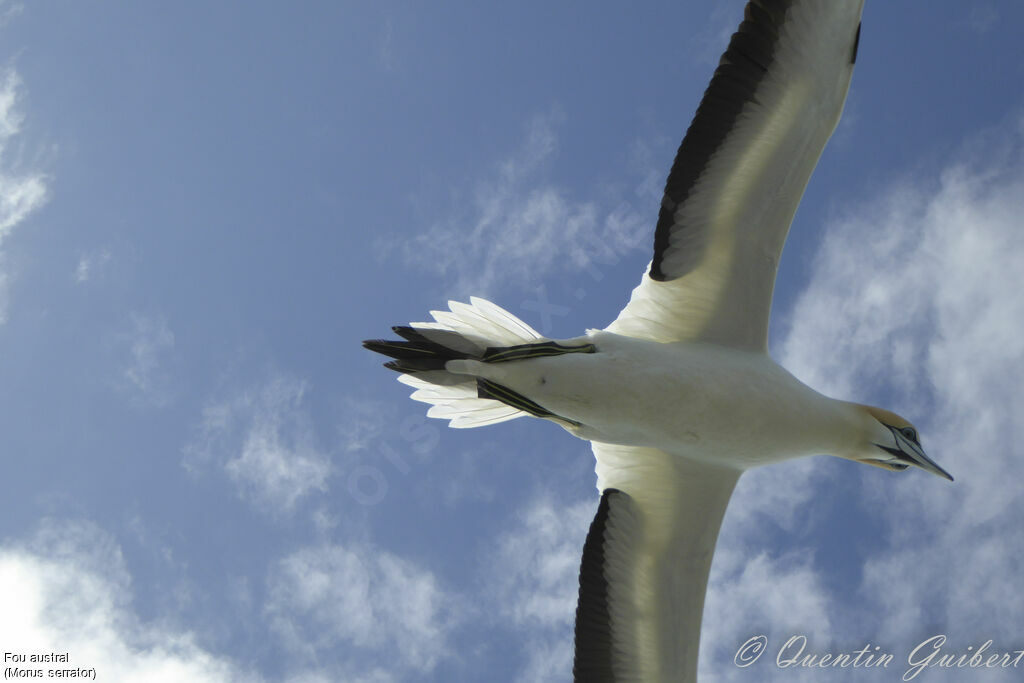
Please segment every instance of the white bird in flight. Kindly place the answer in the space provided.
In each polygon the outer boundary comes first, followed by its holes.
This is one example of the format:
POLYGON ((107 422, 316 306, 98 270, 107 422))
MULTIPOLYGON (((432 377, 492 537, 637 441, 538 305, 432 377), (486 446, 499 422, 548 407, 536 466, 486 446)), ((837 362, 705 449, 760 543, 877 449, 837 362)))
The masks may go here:
POLYGON ((813 169, 840 117, 857 55, 863 0, 750 0, 671 166, 656 226, 653 259, 628 304, 608 327, 572 339, 550 340, 490 301, 449 302, 450 311, 433 311, 434 322, 392 328, 404 341, 369 340, 364 346, 394 358, 385 365, 401 373, 399 380, 416 389, 411 398, 432 404, 428 416, 449 419, 451 428, 477 427, 528 415, 552 421, 593 445, 600 502, 582 551, 575 633, 574 681, 585 683, 601 681, 695 681, 705 589, 720 525, 736 481, 746 469, 808 455, 829 454, 893 470, 915 467, 953 479, 923 452, 916 429, 905 419, 887 410, 826 397, 800 382, 767 355, 768 324, 776 270, 789 226, 813 169))

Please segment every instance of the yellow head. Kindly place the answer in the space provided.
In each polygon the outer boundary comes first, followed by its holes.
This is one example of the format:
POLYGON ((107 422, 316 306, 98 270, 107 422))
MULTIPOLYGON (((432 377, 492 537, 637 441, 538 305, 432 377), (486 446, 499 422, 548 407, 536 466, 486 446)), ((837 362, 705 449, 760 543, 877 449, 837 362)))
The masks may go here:
POLYGON ((878 407, 856 404, 865 417, 867 432, 867 440, 852 458, 864 463, 892 470, 904 470, 911 465, 953 481, 953 477, 928 457, 923 451, 917 430, 908 420, 890 411, 878 407))

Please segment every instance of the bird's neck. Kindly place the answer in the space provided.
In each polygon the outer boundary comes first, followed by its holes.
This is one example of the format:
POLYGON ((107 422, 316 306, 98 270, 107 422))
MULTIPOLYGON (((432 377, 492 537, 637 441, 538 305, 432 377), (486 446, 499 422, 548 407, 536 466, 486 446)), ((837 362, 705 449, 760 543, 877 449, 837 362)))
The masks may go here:
POLYGON ((834 439, 828 454, 846 458, 852 458, 863 448, 867 433, 866 406, 858 403, 833 399, 829 399, 833 405, 834 415, 831 420, 829 427, 834 439))

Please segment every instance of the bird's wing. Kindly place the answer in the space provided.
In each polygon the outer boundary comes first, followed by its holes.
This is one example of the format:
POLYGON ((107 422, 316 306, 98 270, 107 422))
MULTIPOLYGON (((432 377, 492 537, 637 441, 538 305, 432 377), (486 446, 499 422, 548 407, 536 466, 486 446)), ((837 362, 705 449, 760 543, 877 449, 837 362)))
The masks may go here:
POLYGON ((580 588, 575 631, 574 680, 579 682, 620 681, 695 681, 702 611, 709 570, 721 521, 740 471, 696 462, 655 449, 612 445, 593 442, 601 501, 585 543, 580 572, 580 588))
POLYGON ((841 114, 856 58, 863 0, 751 0, 746 6, 745 17, 723 56, 675 158, 666 186, 656 228, 653 260, 627 305, 607 329, 616 333, 658 341, 701 340, 753 350, 765 350, 775 272, 788 229, 811 173, 841 114))

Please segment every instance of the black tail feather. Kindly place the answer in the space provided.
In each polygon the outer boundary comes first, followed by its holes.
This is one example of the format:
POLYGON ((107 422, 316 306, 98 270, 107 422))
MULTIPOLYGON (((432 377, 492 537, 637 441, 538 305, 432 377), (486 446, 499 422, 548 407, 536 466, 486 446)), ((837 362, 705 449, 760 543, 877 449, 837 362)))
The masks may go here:
MULTIPOLYGON (((394 359, 384 364, 389 369, 405 373, 444 370, 447 360, 471 358, 470 354, 447 347, 437 340, 428 338, 413 328, 407 327, 394 327, 394 331, 407 341, 380 340, 364 340, 363 347, 394 359)), ((446 333, 454 336, 454 333, 446 333)))
POLYGON ((525 412, 536 417, 557 417, 556 415, 522 395, 504 386, 482 378, 477 378, 478 397, 495 400, 525 412))
POLYGON ((394 326, 390 329, 396 334, 406 340, 416 342, 424 342, 429 341, 421 332, 410 326, 394 326))
POLYGON ((441 358, 403 358, 384 363, 384 366, 392 370, 405 373, 416 373, 429 371, 444 370, 446 360, 441 358))
POLYGON ((428 348, 413 342, 409 342, 385 340, 367 340, 363 342, 365 348, 390 357, 399 359, 408 358, 432 358, 438 355, 436 350, 428 348))

